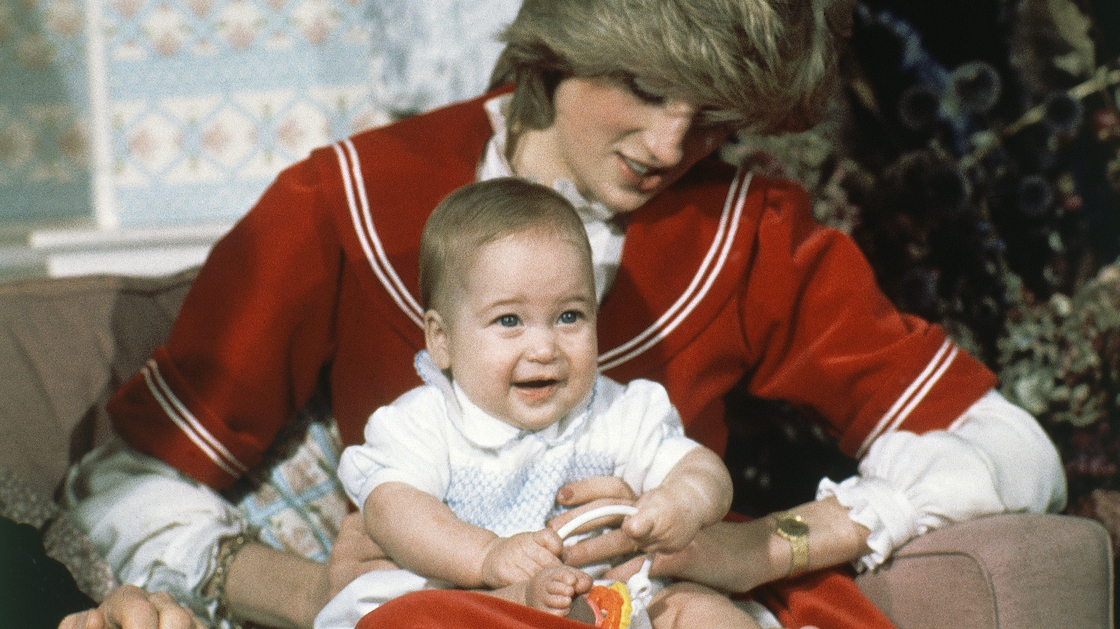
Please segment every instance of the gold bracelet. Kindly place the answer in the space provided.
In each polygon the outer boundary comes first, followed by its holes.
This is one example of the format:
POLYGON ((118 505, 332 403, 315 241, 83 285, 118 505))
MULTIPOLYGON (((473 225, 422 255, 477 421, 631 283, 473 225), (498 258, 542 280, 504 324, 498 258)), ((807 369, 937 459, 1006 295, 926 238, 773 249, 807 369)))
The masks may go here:
POLYGON ((208 589, 213 592, 213 598, 218 602, 214 615, 214 620, 219 622, 224 619, 230 626, 236 628, 241 627, 232 617, 226 595, 226 586, 229 572, 234 560, 244 547, 255 540, 255 536, 249 533, 241 533, 235 536, 224 538, 221 542, 218 554, 217 564, 208 584, 208 589))

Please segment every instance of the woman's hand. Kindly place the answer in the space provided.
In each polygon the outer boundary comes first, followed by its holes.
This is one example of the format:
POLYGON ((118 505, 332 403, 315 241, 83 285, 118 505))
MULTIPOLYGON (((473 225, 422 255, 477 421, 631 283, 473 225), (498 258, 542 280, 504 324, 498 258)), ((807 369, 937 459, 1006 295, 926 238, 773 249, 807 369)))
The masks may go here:
POLYGON ((553 520, 560 523, 554 528, 559 528, 563 523, 571 520, 578 514, 597 507, 609 504, 632 504, 636 498, 636 494, 630 486, 621 478, 610 476, 604 476, 577 481, 563 486, 559 491, 556 498, 559 504, 566 507, 579 507, 557 517, 553 520))
MULTIPOLYGON (((597 477, 568 484, 561 488, 557 495, 557 501, 560 505, 573 508, 548 522, 548 527, 556 531, 582 513, 601 506, 618 504, 631 505, 635 502, 635 493, 625 481, 616 477, 597 477)), ((606 559, 635 552, 638 548, 634 540, 617 528, 603 534, 564 548, 561 557, 565 564, 578 567, 601 562, 606 559)), ((604 526, 617 526, 622 522, 622 516, 610 516, 589 523, 575 532, 580 532, 604 526)))
POLYGON ((171 595, 166 592, 149 593, 135 586, 123 585, 112 592, 100 606, 94 609, 65 616, 58 629, 206 629, 206 625, 195 615, 177 603, 171 595))
POLYGON ((354 512, 345 516, 341 521, 338 533, 327 562, 327 576, 329 587, 329 595, 331 599, 357 577, 374 570, 390 570, 399 568, 396 564, 388 559, 387 555, 367 534, 361 513, 354 512))

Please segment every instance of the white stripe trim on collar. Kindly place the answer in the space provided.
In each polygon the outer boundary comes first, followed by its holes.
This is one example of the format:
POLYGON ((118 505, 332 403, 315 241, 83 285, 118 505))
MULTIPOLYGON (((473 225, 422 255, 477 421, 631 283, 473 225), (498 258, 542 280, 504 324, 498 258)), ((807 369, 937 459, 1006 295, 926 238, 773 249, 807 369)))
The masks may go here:
MULTIPOLYGON (((725 265, 739 226, 746 196, 752 177, 750 172, 740 169, 730 186, 715 236, 695 276, 678 300, 648 328, 626 343, 599 356, 599 368, 604 371, 622 364, 646 352, 675 330, 706 296, 725 265)), ((423 328, 423 311, 403 283, 385 255, 373 223, 356 149, 349 139, 332 146, 338 157, 348 204, 356 234, 374 273, 399 308, 419 326, 423 328)))
POLYGON ((647 351, 675 330, 706 296, 725 264, 739 226, 747 192, 753 175, 740 168, 730 187, 715 236, 704 259, 692 281, 677 301, 648 328, 626 343, 603 354, 599 359, 600 369, 605 371, 630 360, 647 351))
POLYGON ((247 471, 247 467, 228 451, 219 440, 202 425, 176 396, 163 378, 155 360, 149 359, 142 371, 146 383, 154 398, 171 421, 214 463, 232 477, 237 478, 247 471))
POLYGON ((350 212, 356 235, 373 271, 400 309, 419 326, 423 328, 423 312, 419 304, 406 287, 390 263, 374 226, 356 149, 350 139, 333 145, 338 158, 350 212))

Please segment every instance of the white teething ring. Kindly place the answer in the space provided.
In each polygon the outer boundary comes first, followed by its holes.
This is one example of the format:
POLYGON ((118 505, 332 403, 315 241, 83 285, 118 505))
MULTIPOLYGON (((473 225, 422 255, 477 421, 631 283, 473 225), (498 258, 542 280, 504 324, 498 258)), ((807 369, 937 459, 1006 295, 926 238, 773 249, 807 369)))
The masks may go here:
MULTIPOLYGON (((649 573, 653 556, 647 555, 640 570, 627 581, 626 586, 630 596, 632 605, 631 618, 640 617, 646 618, 645 626, 649 626, 648 616, 643 616, 645 605, 652 592, 653 585, 650 580, 649 573)), ((557 533, 561 539, 565 539, 581 526, 598 518, 613 515, 630 515, 638 512, 635 507, 627 505, 607 505, 590 510, 578 516, 560 528, 557 533)))
POLYGON ((573 533, 574 530, 587 523, 602 517, 613 515, 630 515, 636 512, 636 508, 628 505, 606 505, 586 512, 578 516, 560 528, 557 532, 558 536, 563 540, 573 533))

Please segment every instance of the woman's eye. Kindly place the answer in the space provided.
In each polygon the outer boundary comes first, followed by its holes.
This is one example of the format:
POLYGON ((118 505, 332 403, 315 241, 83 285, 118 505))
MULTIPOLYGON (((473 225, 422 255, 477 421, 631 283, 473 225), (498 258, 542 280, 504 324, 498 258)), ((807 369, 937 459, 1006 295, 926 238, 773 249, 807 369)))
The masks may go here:
POLYGON ((643 86, 640 80, 635 77, 627 77, 625 83, 628 90, 641 101, 647 104, 654 105, 659 105, 665 102, 666 98, 665 96, 657 93, 650 88, 643 86))
POLYGON ((562 324, 574 324, 582 318, 582 313, 575 311, 566 311, 560 315, 558 321, 562 324))
POLYGON ((500 326, 505 327, 516 327, 520 322, 519 318, 515 315, 509 314, 498 317, 496 321, 500 326))

